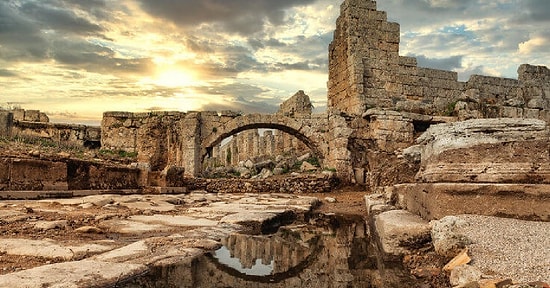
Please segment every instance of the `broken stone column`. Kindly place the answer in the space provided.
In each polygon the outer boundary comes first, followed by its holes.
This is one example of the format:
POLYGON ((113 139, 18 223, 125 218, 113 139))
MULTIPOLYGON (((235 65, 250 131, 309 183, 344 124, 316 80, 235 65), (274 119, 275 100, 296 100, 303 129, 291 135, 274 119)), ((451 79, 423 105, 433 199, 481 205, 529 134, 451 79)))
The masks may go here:
POLYGON ((13 125, 13 115, 11 112, 7 111, 0 111, 0 136, 10 136, 11 134, 11 128, 13 125))

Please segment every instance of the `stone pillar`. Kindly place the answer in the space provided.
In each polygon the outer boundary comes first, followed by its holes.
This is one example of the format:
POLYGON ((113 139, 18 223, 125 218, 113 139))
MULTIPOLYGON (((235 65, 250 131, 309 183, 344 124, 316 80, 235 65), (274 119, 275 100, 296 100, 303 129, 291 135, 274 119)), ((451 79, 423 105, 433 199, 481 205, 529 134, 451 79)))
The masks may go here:
POLYGON ((231 162, 231 166, 236 166, 238 163, 239 162, 238 157, 238 148, 237 139, 234 137, 231 142, 231 162))
POLYGON ((11 128, 13 125, 13 115, 11 112, 7 111, 0 111, 0 136, 11 136, 11 128))
POLYGON ((283 134, 285 133, 279 130, 276 130, 274 135, 275 139, 276 147, 276 153, 277 155, 281 155, 284 154, 284 137, 283 134))
POLYGON ((274 155, 275 153, 275 139, 273 135, 273 131, 264 131, 264 135, 266 146, 266 155, 274 155))
POLYGON ((260 156, 259 149, 259 139, 260 141, 259 133, 258 129, 254 129, 252 135, 253 139, 252 140, 252 151, 251 155, 253 155, 253 157, 257 157, 260 156))

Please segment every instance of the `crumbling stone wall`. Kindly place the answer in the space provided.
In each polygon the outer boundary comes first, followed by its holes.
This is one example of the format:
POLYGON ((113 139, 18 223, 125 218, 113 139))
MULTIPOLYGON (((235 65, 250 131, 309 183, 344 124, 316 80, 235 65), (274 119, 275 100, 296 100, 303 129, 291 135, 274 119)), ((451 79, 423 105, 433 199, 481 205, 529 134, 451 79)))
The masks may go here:
POLYGON ((534 118, 550 120, 548 113, 550 94, 549 81, 550 69, 540 66, 523 65, 518 68, 519 80, 485 76, 472 75, 467 82, 459 82, 456 72, 418 67, 416 59, 399 55, 400 30, 397 23, 388 22, 385 12, 376 10, 376 1, 346 0, 342 4, 333 40, 329 47, 328 106, 350 115, 358 116, 372 108, 382 108, 428 115, 447 115, 458 114, 464 119, 501 117, 534 118))
POLYGON ((312 113, 313 106, 308 95, 305 94, 303 90, 299 90, 297 93, 290 98, 286 100, 281 104, 279 109, 277 113, 287 116, 292 117, 296 116, 299 117, 306 117, 311 115, 312 113))
POLYGON ((396 167, 408 168, 398 156, 400 150, 414 144, 414 140, 432 124, 477 118, 536 118, 548 121, 550 117, 548 113, 550 106, 550 70, 542 66, 521 65, 518 70, 518 79, 473 75, 465 82, 459 82, 457 72, 419 67, 415 58, 399 56, 400 29, 397 23, 388 22, 386 12, 377 10, 375 1, 347 0, 341 4, 341 13, 337 21, 333 40, 329 47, 328 109, 331 117, 344 117, 331 122, 329 143, 332 149, 329 157, 343 167, 348 166, 349 180, 359 182, 364 181, 374 187, 391 183, 395 181, 413 180, 409 172, 392 169, 396 167), (381 172, 385 166, 392 167, 391 171, 381 172), (390 175, 396 173, 407 177, 394 177, 390 175))
POLYGON ((34 137, 48 139, 60 143, 66 143, 74 145, 93 147, 99 146, 100 140, 100 127, 96 127, 83 125, 73 124, 51 123, 47 115, 39 110, 33 110, 16 109, 0 111, 0 136, 13 136, 34 137))
MULTIPOLYGON (((241 115, 228 111, 220 113, 209 111, 204 112, 165 112, 143 113, 115 112, 105 112, 103 116, 101 141, 103 149, 122 150, 138 153, 138 166, 145 171, 149 171, 152 178, 170 166, 183 167, 187 176, 198 176, 202 169, 201 164, 204 157, 211 157, 216 153, 220 153, 218 144, 227 137, 242 131, 259 128, 280 129, 299 137, 317 156, 324 158, 328 153, 328 143, 324 140, 327 124, 326 115, 315 115, 305 118, 292 118, 281 115, 267 115, 257 114, 241 115)), ((241 142, 231 146, 232 154, 237 155, 237 144, 243 152, 254 147, 244 145, 241 136, 241 142)), ((268 134, 265 143, 271 151, 275 150, 274 136, 268 134)), ((267 146, 263 148, 258 145, 258 149, 268 150, 267 146)), ((156 181, 149 178, 149 184, 156 181)))
MULTIPOLYGON (((291 134, 278 130, 273 131, 271 130, 263 131, 262 136, 257 129, 252 129, 233 135, 232 139, 222 145, 222 143, 214 147, 212 158, 210 165, 236 166, 240 161, 252 160, 256 158, 260 158, 270 156, 282 155, 286 153, 303 154, 307 153, 309 149, 305 144, 291 134)), ((290 98, 286 100, 281 104, 277 114, 288 117, 307 118, 311 118, 313 106, 308 95, 301 90, 290 98)))
POLYGON ((53 191, 86 190, 134 189, 141 188, 139 184, 140 171, 135 168, 105 165, 101 163, 96 163, 72 159, 51 159, 17 158, 7 157, 0 159, 0 191, 53 191))

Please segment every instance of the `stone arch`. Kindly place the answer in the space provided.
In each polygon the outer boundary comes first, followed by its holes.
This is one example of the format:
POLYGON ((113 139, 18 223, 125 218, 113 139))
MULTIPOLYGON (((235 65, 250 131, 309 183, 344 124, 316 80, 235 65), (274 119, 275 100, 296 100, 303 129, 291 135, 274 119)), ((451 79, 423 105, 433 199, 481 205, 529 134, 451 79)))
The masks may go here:
POLYGON ((243 131, 253 129, 276 129, 287 133, 295 137, 301 141, 311 150, 313 154, 321 160, 326 157, 322 152, 319 144, 313 139, 319 139, 320 135, 316 135, 314 129, 308 125, 304 119, 298 119, 279 115, 265 114, 250 114, 236 117, 219 127, 215 127, 210 135, 204 138, 201 145, 200 161, 203 161, 213 147, 219 144, 224 139, 243 131))

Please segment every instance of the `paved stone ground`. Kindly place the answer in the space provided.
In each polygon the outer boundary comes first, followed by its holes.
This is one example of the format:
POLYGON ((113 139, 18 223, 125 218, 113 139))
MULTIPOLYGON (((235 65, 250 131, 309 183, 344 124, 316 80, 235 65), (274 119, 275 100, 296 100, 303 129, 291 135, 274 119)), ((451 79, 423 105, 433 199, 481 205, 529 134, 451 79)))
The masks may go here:
POLYGON ((112 285, 123 279, 137 275, 156 265, 165 265, 220 248, 221 239, 236 231, 257 233, 270 228, 269 223, 281 223, 303 215, 319 204, 319 199, 315 197, 275 194, 244 194, 240 195, 220 194, 208 194, 200 191, 181 195, 101 195, 64 199, 53 199, 34 201, 0 201, 0 264, 0 287, 83 287, 112 285))

